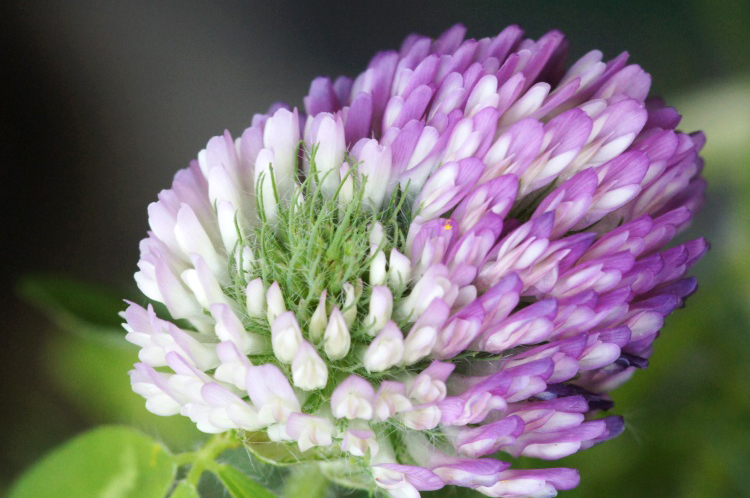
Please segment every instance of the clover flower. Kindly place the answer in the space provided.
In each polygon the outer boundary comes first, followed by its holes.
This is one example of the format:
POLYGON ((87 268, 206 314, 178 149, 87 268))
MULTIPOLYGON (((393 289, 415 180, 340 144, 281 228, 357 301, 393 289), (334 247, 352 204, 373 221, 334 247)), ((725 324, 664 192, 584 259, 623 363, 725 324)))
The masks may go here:
POLYGON ((141 347, 140 360, 131 374, 133 388, 156 415, 188 415, 204 433, 236 430, 264 460, 316 461, 327 476, 353 487, 386 489, 393 497, 411 497, 449 485, 466 486, 489 496, 552 496, 579 483, 577 470, 563 468, 515 469, 510 463, 519 456, 556 460, 618 435, 624 428, 622 417, 602 414, 614 406, 607 394, 646 364, 663 321, 696 287, 684 274, 707 250, 703 238, 664 248, 688 224, 702 200, 706 182, 701 178, 703 134, 675 131, 681 116, 658 99, 647 98, 651 77, 623 54, 606 63, 594 50, 564 70, 566 41, 554 30, 534 42, 512 25, 493 38, 464 40, 464 27, 455 25, 436 40, 410 35, 399 50, 379 53, 357 78, 314 79, 302 111, 276 104, 239 136, 216 136, 148 209, 151 232, 142 242, 136 282, 147 298, 165 305, 170 317, 131 302, 125 312, 127 339, 141 347), (265 453, 268 447, 283 448, 287 453, 265 453))

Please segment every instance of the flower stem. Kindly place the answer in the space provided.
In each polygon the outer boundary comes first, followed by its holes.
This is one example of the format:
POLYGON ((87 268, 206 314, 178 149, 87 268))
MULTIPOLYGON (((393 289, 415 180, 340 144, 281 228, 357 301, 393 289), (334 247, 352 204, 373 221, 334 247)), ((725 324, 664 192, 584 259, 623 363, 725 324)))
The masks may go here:
POLYGON ((285 498, 322 498, 326 496, 330 482, 321 471, 317 464, 309 464, 307 465, 298 465, 293 467, 285 480, 282 496, 285 498))
POLYGON ((214 435, 203 447, 195 451, 179 454, 174 457, 179 466, 190 464, 191 466, 186 477, 186 481, 195 486, 197 486, 201 476, 205 470, 210 469, 215 463, 216 459, 221 453, 239 446, 240 442, 232 431, 214 435))

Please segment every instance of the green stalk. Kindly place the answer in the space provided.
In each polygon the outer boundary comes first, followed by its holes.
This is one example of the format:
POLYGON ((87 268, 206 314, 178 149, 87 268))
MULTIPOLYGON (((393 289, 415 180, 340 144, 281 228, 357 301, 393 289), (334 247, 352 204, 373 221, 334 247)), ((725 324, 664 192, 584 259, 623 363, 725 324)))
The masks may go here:
POLYGON ((240 441, 232 431, 218 434, 209 439, 205 446, 195 451, 179 454, 174 457, 178 466, 187 465, 192 465, 186 477, 187 482, 197 487, 198 483, 203 472, 211 468, 215 463, 218 456, 226 451, 240 446, 240 441))

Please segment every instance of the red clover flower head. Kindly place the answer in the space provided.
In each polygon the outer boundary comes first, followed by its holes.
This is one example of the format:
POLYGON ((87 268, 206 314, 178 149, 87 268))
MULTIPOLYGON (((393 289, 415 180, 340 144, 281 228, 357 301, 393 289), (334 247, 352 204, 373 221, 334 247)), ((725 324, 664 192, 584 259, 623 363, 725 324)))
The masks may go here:
POLYGON ((382 488, 395 497, 410 497, 448 485, 465 486, 494 497, 552 496, 579 483, 577 470, 564 468, 517 469, 508 461, 521 456, 556 460, 618 435, 624 428, 622 417, 604 414, 614 406, 607 393, 646 365, 663 321, 696 287, 685 273, 707 250, 703 238, 664 248, 688 224, 703 198, 702 134, 675 131, 681 116, 657 98, 647 98, 651 77, 623 54, 605 63, 600 51, 591 51, 565 70, 566 39, 556 30, 532 41, 513 25, 492 38, 465 39, 463 26, 455 26, 436 39, 409 35, 399 51, 380 52, 357 78, 315 78, 301 110, 277 104, 238 136, 215 136, 148 209, 151 232, 142 242, 136 282, 149 299, 164 305, 170 316, 131 302, 124 314, 127 339, 140 347, 140 361, 131 373, 132 386, 156 415, 188 415, 203 432, 244 431, 253 435, 247 448, 261 454, 270 443, 285 446, 297 461, 318 461, 323 473, 340 482, 367 489, 382 488))

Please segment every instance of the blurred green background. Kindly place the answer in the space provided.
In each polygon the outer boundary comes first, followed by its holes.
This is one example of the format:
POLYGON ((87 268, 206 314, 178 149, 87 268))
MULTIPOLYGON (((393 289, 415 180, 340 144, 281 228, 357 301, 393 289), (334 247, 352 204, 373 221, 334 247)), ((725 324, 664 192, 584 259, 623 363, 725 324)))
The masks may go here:
POLYGON ((0 17, 10 24, 2 30, 3 76, 2 130, 3 274, 0 309, 5 338, 1 369, 0 495, 21 471, 53 447, 88 428, 107 423, 125 423, 157 436, 175 450, 191 449, 201 437, 184 417, 159 418, 146 412, 141 398, 130 391, 127 373, 137 355, 123 340, 116 313, 125 297, 141 301, 132 283, 138 241, 146 232, 146 206, 211 137, 227 129, 237 134, 249 124, 250 117, 278 99, 298 105, 315 75, 357 74, 376 50, 395 48, 410 31, 434 36, 455 22, 467 24, 469 37, 492 36, 509 23, 518 23, 534 38, 555 27, 565 32, 571 44, 571 60, 596 47, 610 58, 625 50, 653 76, 652 94, 660 94, 683 114, 682 131, 704 130, 709 140, 703 152, 709 186, 707 204, 683 239, 706 235, 713 249, 693 270, 700 283, 698 292, 668 320, 648 368, 614 393, 615 412, 625 415, 628 426, 623 436, 561 462, 581 469, 582 485, 562 497, 750 497, 750 166, 750 2, 724 0, 559 2, 525 1, 307 3, 303 2, 99 2, 39 0, 4 4, 0 17), (19 278, 42 271, 87 282, 71 289, 66 281, 19 278), (28 302, 46 303, 47 314, 20 301, 19 294, 28 302))

